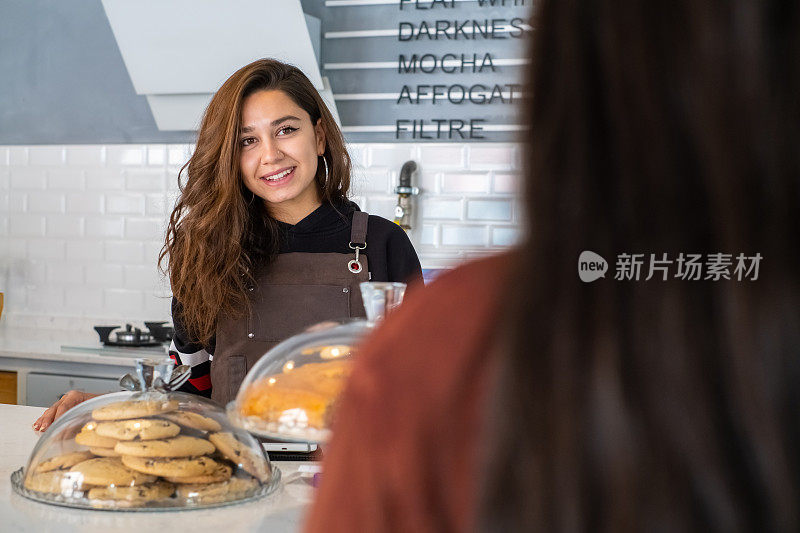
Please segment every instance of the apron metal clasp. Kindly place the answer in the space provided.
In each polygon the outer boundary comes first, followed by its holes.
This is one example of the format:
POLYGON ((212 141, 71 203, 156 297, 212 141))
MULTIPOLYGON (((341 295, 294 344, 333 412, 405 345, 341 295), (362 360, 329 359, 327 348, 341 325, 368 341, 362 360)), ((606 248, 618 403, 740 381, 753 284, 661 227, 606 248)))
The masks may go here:
POLYGON ((357 274, 361 272, 363 268, 359 260, 360 251, 366 248, 366 244, 362 245, 355 244, 351 241, 348 246, 355 251, 355 259, 348 261, 348 268, 351 273, 357 274))

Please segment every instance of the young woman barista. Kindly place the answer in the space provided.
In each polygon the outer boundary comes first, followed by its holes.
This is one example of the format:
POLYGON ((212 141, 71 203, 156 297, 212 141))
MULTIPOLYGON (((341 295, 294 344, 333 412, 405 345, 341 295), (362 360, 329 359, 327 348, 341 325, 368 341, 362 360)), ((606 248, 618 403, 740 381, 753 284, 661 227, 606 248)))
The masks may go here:
POLYGON ((224 83, 209 105, 199 133, 196 151, 188 164, 188 181, 172 214, 164 251, 173 291, 173 317, 176 333, 171 353, 177 362, 192 365, 193 374, 186 389, 208 395, 223 404, 233 399, 247 370, 271 347, 305 327, 321 321, 364 315, 358 283, 366 280, 413 282, 422 280, 419 260, 403 229, 378 216, 369 216, 346 199, 350 181, 350 162, 341 133, 319 94, 300 69, 266 58, 243 67, 224 83))
MULTIPOLYGON (((208 396, 223 404, 233 399, 248 369, 271 347, 308 326, 323 321, 364 315, 358 284, 363 281, 422 282, 420 262, 405 232, 392 222, 360 211, 348 198, 351 166, 340 129, 313 85, 299 69, 272 59, 261 59, 240 69, 222 85, 207 108, 199 132, 195 151, 184 169, 188 176, 169 222, 166 241, 160 260, 166 262, 172 288, 175 335, 169 354, 179 364, 190 364, 193 375, 181 390, 208 396)), ((94 395, 70 390, 34 423, 34 429, 43 431, 64 411, 94 395)))

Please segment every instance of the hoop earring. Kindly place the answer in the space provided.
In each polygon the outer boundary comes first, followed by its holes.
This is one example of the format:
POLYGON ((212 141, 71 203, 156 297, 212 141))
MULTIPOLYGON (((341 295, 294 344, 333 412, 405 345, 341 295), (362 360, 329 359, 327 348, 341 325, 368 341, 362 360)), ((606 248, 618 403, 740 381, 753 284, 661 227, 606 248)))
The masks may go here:
POLYGON ((325 183, 327 183, 329 178, 329 169, 328 164, 326 159, 323 154, 323 156, 321 156, 323 160, 325 172, 325 183))

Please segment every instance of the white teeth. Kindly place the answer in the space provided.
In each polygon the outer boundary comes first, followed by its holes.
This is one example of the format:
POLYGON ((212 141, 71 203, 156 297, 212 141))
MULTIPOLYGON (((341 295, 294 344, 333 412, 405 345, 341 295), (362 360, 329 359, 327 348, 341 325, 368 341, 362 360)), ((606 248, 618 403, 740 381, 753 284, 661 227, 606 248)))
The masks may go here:
POLYGON ((295 168, 290 168, 278 174, 264 178, 262 179, 265 179, 269 181, 273 181, 278 180, 287 175, 295 168))

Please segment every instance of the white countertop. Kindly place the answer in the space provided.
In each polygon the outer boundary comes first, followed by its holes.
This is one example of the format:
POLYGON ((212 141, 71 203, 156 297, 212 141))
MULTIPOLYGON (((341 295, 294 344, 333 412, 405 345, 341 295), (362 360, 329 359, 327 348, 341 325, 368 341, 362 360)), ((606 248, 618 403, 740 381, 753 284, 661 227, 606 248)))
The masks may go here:
POLYGON ((163 512, 127 512, 76 510, 31 501, 12 492, 10 474, 25 464, 39 437, 31 428, 32 422, 43 412, 44 408, 0 404, 0 531, 27 532, 60 532, 102 533, 143 532, 168 532, 188 530, 197 533, 208 531, 230 533, 258 531, 289 532, 300 530, 304 512, 314 494, 308 477, 302 476, 296 471, 303 462, 273 462, 280 468, 282 475, 281 486, 273 493, 258 501, 213 509, 163 512))
POLYGON ((129 352, 131 356, 102 355, 96 351, 102 347, 97 335, 93 330, 83 331, 73 331, 50 329, 41 329, 18 327, 0 327, 0 357, 11 357, 34 360, 47 360, 64 362, 87 363, 118 366, 133 366, 136 357, 153 357, 154 353, 138 351, 134 348, 124 348, 120 350, 129 352), (76 349, 63 350, 62 346, 86 347, 86 350, 76 349))

